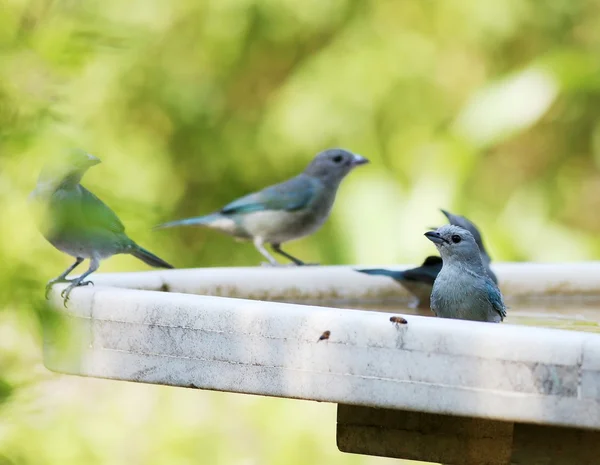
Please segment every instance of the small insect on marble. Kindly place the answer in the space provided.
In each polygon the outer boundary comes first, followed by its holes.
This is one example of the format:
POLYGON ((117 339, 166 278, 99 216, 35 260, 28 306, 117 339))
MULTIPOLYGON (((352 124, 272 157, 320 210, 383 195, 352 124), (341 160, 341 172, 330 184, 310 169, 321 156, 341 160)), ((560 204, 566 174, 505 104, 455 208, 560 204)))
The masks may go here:
POLYGON ((322 333, 317 342, 324 340, 328 340, 330 336, 331 332, 328 330, 322 333))
POLYGON ((407 320, 404 318, 400 316, 393 316, 391 317, 390 318, 390 322, 394 323, 397 326, 403 324, 401 325, 407 324, 407 320))

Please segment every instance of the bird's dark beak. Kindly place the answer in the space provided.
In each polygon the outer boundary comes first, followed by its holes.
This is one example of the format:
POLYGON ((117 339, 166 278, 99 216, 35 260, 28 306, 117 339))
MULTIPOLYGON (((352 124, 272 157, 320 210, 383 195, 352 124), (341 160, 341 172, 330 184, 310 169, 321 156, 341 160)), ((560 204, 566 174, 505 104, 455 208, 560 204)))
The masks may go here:
POLYGON ((353 157, 351 164, 353 167, 369 163, 369 160, 362 156, 357 154, 354 154, 353 157))
POLYGON ((437 231, 429 231, 424 234, 430 241, 431 241, 435 244, 449 243, 449 241, 448 241, 441 236, 437 231))

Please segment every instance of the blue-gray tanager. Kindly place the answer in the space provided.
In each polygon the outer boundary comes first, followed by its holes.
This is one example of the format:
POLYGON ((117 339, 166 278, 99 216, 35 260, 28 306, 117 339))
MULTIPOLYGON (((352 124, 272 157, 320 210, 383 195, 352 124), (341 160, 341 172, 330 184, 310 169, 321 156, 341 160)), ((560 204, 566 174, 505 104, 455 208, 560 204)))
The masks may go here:
MULTIPOLYGON (((398 271, 383 269, 365 269, 356 271, 372 275, 381 275, 390 277, 402 285, 418 299, 411 305, 418 308, 430 308, 430 297, 434 281, 442 266, 442 261, 441 257, 431 256, 425 260, 421 266, 408 270, 398 271)), ((444 210, 440 210, 447 217, 450 223, 464 228, 468 230, 472 233, 479 248, 487 272, 493 281, 497 284, 497 279, 495 275, 489 267, 491 260, 483 245, 481 235, 476 226, 469 220, 463 216, 455 215, 444 210)))
POLYGON ((400 284, 416 297, 415 302, 411 306, 424 309, 430 309, 430 298, 433 284, 438 274, 442 267, 442 259, 437 256, 428 256, 421 266, 414 268, 400 271, 396 270, 382 269, 360 269, 356 271, 371 275, 378 275, 390 277, 400 284))
POLYGON ((46 287, 46 296, 54 283, 61 282, 70 282, 69 286, 61 292, 65 306, 74 287, 90 284, 85 278, 98 269, 101 260, 116 254, 130 254, 153 267, 173 268, 171 265, 139 246, 126 235, 124 226, 114 212, 93 194, 79 183, 87 170, 101 161, 97 157, 79 150, 71 152, 61 163, 46 166, 40 174, 37 185, 30 198, 39 215, 38 226, 44 237, 57 249, 75 258, 76 262, 55 279, 49 281, 46 287), (66 276, 85 260, 90 259, 90 265, 87 271, 77 278, 68 280, 66 276))
POLYGON ((484 246, 480 232, 473 222, 463 216, 453 214, 445 210, 441 209, 441 211, 447 218, 451 225, 452 224, 468 230, 472 234, 480 251, 483 262, 487 272, 492 279, 497 284, 498 282, 497 277, 490 268, 491 259, 484 246))
POLYGON ((444 225, 436 230, 426 232, 425 236, 435 244, 443 260, 443 266, 434 283, 431 298, 431 309, 438 317, 490 322, 501 322, 506 315, 506 308, 500 290, 487 273, 481 257, 480 251, 472 234, 467 230, 455 225, 444 225))
POLYGON ((158 229, 180 226, 202 226, 218 230, 231 235, 239 239, 252 240, 257 250, 275 267, 279 264, 263 245, 270 244, 275 252, 287 258, 297 265, 304 265, 304 262, 283 251, 280 244, 312 234, 320 228, 329 216, 340 183, 353 168, 368 162, 366 158, 342 149, 331 149, 319 153, 301 174, 284 182, 266 188, 233 201, 217 212, 204 216, 170 222, 157 226, 158 229))

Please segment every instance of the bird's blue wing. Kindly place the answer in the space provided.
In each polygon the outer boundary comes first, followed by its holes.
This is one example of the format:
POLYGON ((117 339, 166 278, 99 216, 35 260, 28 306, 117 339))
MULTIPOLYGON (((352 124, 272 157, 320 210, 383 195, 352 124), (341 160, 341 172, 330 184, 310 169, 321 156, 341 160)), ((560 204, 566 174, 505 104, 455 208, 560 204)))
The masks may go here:
POLYGON ((225 214, 248 213, 260 211, 273 210, 295 211, 306 207, 314 198, 321 187, 318 180, 305 175, 301 175, 282 183, 268 187, 260 191, 238 199, 225 206, 220 213, 225 214))
POLYGON ((486 281, 486 287, 488 299, 492 305, 495 311, 499 313, 503 320, 506 316, 506 307, 503 301, 501 293, 498 287, 494 284, 492 280, 488 278, 486 281))

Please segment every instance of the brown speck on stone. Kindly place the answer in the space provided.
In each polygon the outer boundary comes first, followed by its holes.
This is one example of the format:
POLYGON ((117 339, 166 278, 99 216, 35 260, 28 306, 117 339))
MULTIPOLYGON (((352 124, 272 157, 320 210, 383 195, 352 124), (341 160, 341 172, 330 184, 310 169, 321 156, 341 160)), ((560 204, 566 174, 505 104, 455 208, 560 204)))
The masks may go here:
POLYGON ((323 332, 317 341, 318 342, 324 340, 328 340, 330 336, 331 332, 328 330, 323 332))
POLYGON ((396 325, 403 325, 407 324, 407 320, 404 318, 400 316, 394 316, 390 317, 390 322, 394 323, 396 325))
POLYGON ((163 283, 159 289, 159 291, 164 292, 170 292, 170 288, 168 284, 167 283, 163 283))

